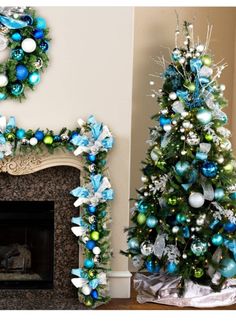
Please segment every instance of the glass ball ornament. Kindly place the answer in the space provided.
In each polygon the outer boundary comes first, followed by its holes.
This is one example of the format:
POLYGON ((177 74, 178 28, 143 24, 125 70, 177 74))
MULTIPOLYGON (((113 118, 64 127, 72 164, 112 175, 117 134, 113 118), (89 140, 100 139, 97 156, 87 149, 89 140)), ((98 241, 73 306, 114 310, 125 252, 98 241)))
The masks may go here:
POLYGON ((171 130, 172 128, 171 124, 168 124, 163 126, 163 130, 167 132, 171 130))
POLYGON ((25 80, 28 76, 29 73, 27 67, 24 65, 17 65, 16 68, 16 76, 17 80, 21 81, 25 80))
POLYGON ((98 291, 95 289, 91 291, 91 297, 95 300, 97 300, 99 298, 98 291))
POLYGON ((167 265, 166 269, 167 273, 171 274, 175 274, 176 273, 178 268, 176 263, 174 262, 169 262, 167 265))
POLYGON ((40 39, 44 38, 44 34, 43 30, 37 29, 33 32, 34 39, 35 38, 36 39, 40 39))
POLYGON ((142 254, 142 255, 147 256, 151 255, 153 252, 153 248, 154 248, 152 243, 149 241, 143 241, 140 246, 140 250, 142 254))
POLYGON ((223 164, 224 160, 224 158, 221 154, 217 159, 217 161, 219 164, 223 164))
POLYGON ((230 199, 232 200, 236 200, 236 192, 233 192, 229 194, 230 199))
POLYGON ((37 17, 35 20, 36 24, 36 28, 38 29, 42 29, 43 30, 47 28, 46 20, 45 19, 41 17, 37 17))
POLYGON ((37 138, 33 137, 31 138, 30 138, 29 142, 31 146, 35 146, 39 143, 38 142, 37 138))
POLYGON ((151 152, 150 155, 150 156, 153 161, 157 161, 159 159, 160 149, 158 147, 154 147, 151 152))
POLYGON ((206 162, 205 160, 201 167, 201 172, 205 177, 210 178, 214 178, 217 174, 218 170, 218 166, 217 163, 210 161, 206 160, 206 162))
POLYGON ((21 128, 16 131, 16 135, 17 139, 22 140, 25 136, 25 130, 21 128))
POLYGON ((171 123, 171 119, 162 115, 161 117, 160 115, 159 121, 161 127, 162 125, 162 127, 166 125, 170 125, 171 123))
POLYGON ((12 142, 15 140, 15 134, 13 133, 7 133, 6 132, 5 137, 7 140, 7 141, 12 142))
POLYGON ((88 269, 90 269, 94 267, 94 263, 93 259, 89 258, 86 258, 84 261, 84 267, 88 269))
POLYGON ((188 120, 185 120, 185 122, 184 120, 182 124, 183 128, 187 129, 191 129, 193 127, 192 123, 188 120))
POLYGON ((4 74, 0 74, 0 87, 5 87, 8 83, 8 77, 4 74))
POLYGON ((234 167, 232 163, 229 163, 224 166, 223 167, 224 171, 227 173, 231 173, 233 171, 234 167))
POLYGON ((217 233, 218 234, 214 234, 211 240, 212 244, 218 246, 220 246, 223 242, 224 240, 221 234, 217 233))
POLYGON ((97 209, 96 206, 92 205, 88 205, 87 208, 87 209, 90 214, 94 214, 95 213, 97 209))
POLYGON ((100 235, 98 231, 92 231, 90 234, 90 238, 95 241, 98 241, 100 237, 100 235))
POLYGON ((16 32, 11 35, 11 39, 16 42, 18 42, 22 40, 22 37, 20 33, 18 32, 16 32))
POLYGON ((174 226, 172 229, 172 233, 177 234, 179 230, 179 227, 178 226, 174 226))
POLYGON ((214 192, 214 196, 215 200, 216 200, 218 201, 223 199, 225 195, 224 189, 222 188, 216 188, 214 192))
POLYGON ((141 181, 144 183, 147 183, 148 181, 148 177, 144 175, 141 177, 141 181))
POLYGON ((143 225, 146 221, 146 215, 142 213, 139 213, 137 216, 137 222, 139 225, 143 225))
POLYGON ((160 269, 160 265, 157 263, 151 260, 149 260, 145 262, 145 264, 146 268, 149 273, 159 273, 160 269))
POLYGON ((190 163, 187 161, 178 161, 175 166, 175 170, 178 175, 181 176, 185 175, 188 171, 190 168, 190 163))
POLYGON ((170 94, 169 92, 169 98, 172 100, 176 100, 177 98, 177 94, 175 92, 171 92, 170 94))
POLYGON ((37 130, 34 135, 35 137, 38 141, 42 141, 44 137, 44 132, 39 130, 37 130))
POLYGON ((142 201, 138 203, 138 211, 141 213, 146 213, 146 212, 148 208, 146 204, 145 205, 142 201))
POLYGON ((231 222, 228 222, 224 224, 224 229, 226 232, 233 233, 236 229, 236 224, 235 224, 231 222))
POLYGON ((11 94, 15 96, 17 96, 21 95, 24 89, 23 84, 22 84, 18 82, 14 83, 11 85, 11 94))
POLYGON ((153 215, 151 215, 147 217, 146 224, 149 228, 155 228, 158 222, 157 218, 153 215))
POLYGON ((95 301, 91 298, 93 297, 86 297, 86 299, 84 301, 84 305, 88 307, 89 307, 93 306, 94 302, 95 301))
POLYGON ((32 85, 34 86, 40 83, 41 77, 40 79, 40 75, 39 73, 35 71, 35 72, 30 73, 28 77, 28 82, 32 85))
POLYGON ((93 254, 98 255, 101 253, 101 249, 97 246, 95 246, 92 250, 93 254))
POLYGON ((53 141, 53 137, 50 135, 45 135, 45 137, 43 139, 44 144, 48 145, 52 145, 53 141))
POLYGON ((18 48, 19 49, 13 49, 11 53, 11 58, 17 61, 21 61, 24 57, 24 51, 22 49, 18 48))
POLYGON ((176 221, 179 223, 184 223, 186 220, 186 215, 182 214, 183 213, 178 213, 176 216, 176 221))
POLYGON ((220 263, 220 265, 221 269, 219 271, 223 277, 227 278, 231 278, 235 276, 236 276, 236 263, 233 259, 229 258, 224 258, 220 263))
POLYGON ((209 133, 205 135, 205 139, 209 142, 213 140, 213 136, 209 133))
POLYGON ((45 52, 49 49, 49 45, 47 41, 42 40, 39 45, 39 46, 43 52, 45 52))
POLYGON ((87 155, 87 159, 91 162, 95 162, 96 160, 96 155, 90 153, 90 154, 87 155))
POLYGON ((29 15, 23 15, 22 17, 21 15, 21 20, 27 23, 28 26, 31 26, 33 23, 33 18, 29 15))
POLYGON ((95 277, 96 273, 96 271, 92 269, 88 270, 88 273, 87 274, 89 278, 93 279, 95 277))
POLYGON ((197 278, 201 278, 204 274, 204 270, 201 268, 196 268, 194 271, 194 277, 197 278))
POLYGON ((85 245, 85 247, 89 250, 94 250, 92 249, 96 246, 96 242, 93 240, 88 240, 85 245))
POLYGON ((139 242, 137 238, 132 238, 128 240, 128 247, 131 249, 139 250, 139 242))
POLYGON ((200 124, 205 125, 211 122, 212 118, 212 115, 210 111, 206 109, 202 108, 204 109, 199 110, 196 115, 196 117, 200 124))
POLYGON ((26 38, 22 41, 21 45, 21 49, 22 48, 24 52, 29 53, 30 53, 34 52, 37 46, 35 40, 31 38, 26 38))
POLYGON ((205 201, 203 194, 198 192, 192 192, 189 197, 188 200, 189 205, 194 208, 199 208, 203 206, 205 201))
POLYGON ((208 247, 206 242, 199 240, 201 239, 197 239, 192 242, 190 247, 192 252, 197 256, 201 256, 202 255, 207 251, 208 247))
POLYGON ((85 285, 81 288, 81 291, 85 296, 90 295, 91 291, 92 291, 91 287, 87 284, 85 285))

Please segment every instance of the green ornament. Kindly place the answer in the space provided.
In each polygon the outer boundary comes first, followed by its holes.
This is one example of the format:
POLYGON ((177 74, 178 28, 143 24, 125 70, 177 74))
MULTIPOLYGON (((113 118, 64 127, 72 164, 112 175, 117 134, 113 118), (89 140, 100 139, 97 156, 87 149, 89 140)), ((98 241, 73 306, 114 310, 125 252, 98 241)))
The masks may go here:
POLYGON ((53 137, 50 135, 46 135, 43 140, 43 142, 47 145, 52 145, 53 141, 53 137))
POLYGON ((94 270, 90 269, 88 272, 88 277, 92 279, 95 277, 96 273, 94 270))
POLYGON ((212 60, 210 56, 208 55, 203 55, 201 59, 204 65, 206 66, 210 66, 212 64, 212 60))
POLYGON ((157 161, 156 164, 158 167, 162 167, 165 166, 166 163, 163 161, 157 161))
POLYGON ((226 164, 223 168, 224 169, 226 173, 231 173, 232 172, 234 167, 233 167, 232 163, 230 163, 226 164))
POLYGON ((197 278, 201 278, 203 276, 204 272, 202 268, 196 268, 194 271, 194 277, 197 278))
POLYGON ((185 82, 185 86, 189 91, 190 92, 194 92, 196 87, 194 83, 189 82, 185 82))
POLYGON ((211 134, 207 134, 206 133, 205 138, 207 141, 212 141, 213 140, 213 136, 211 134))
POLYGON ((6 136, 4 137, 8 140, 6 141, 13 142, 15 139, 15 134, 13 133, 8 133, 4 135, 6 136))
POLYGON ((99 232, 95 231, 91 232, 90 236, 92 240, 96 241, 99 240, 99 232))
POLYGON ((177 222, 182 223, 184 223, 186 220, 186 216, 184 214, 178 213, 180 214, 177 214, 176 218, 177 222))
POLYGON ((177 203, 177 198, 175 197, 169 197, 167 201, 168 204, 171 205, 176 205, 177 203))
POLYGON ((145 214, 141 213, 139 213, 137 217, 137 221, 139 225, 143 225, 146 221, 146 217, 145 214))
POLYGON ((84 305, 88 307, 91 307, 92 306, 94 302, 92 297, 90 295, 88 298, 87 296, 84 302, 84 305))

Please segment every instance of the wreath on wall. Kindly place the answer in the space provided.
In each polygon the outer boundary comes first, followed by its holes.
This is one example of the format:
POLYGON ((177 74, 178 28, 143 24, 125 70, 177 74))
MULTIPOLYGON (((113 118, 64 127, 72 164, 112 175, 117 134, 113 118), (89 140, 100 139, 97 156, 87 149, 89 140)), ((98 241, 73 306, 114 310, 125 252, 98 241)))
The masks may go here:
POLYGON ((8 49, 10 50, 9 57, 2 63, 0 63, 0 101, 8 99, 16 99, 20 101, 25 97, 25 91, 29 89, 33 90, 40 82, 40 73, 47 67, 49 60, 47 53, 49 46, 49 31, 45 19, 37 16, 35 10, 28 7, 0 7, 0 52, 8 49))

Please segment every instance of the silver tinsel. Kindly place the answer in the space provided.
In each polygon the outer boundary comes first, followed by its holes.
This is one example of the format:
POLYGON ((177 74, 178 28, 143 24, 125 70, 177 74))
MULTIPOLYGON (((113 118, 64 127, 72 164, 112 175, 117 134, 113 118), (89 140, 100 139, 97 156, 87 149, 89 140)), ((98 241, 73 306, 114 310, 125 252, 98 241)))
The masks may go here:
POLYGON ((149 191, 153 193, 154 196, 157 192, 164 192, 164 191, 166 187, 167 181, 168 183, 169 176, 166 174, 159 176, 159 179, 155 179, 157 178, 153 176, 151 179, 152 179, 152 183, 153 185, 151 189, 149 189, 151 190, 149 191))
POLYGON ((178 247, 172 244, 168 244, 165 248, 163 254, 163 255, 167 255, 167 258, 169 262, 175 262, 177 264, 179 262, 180 252, 178 248, 176 248, 178 247))
POLYGON ((227 218, 230 222, 236 224, 236 217, 233 211, 231 210, 225 209, 216 202, 212 202, 212 203, 215 207, 217 211, 216 210, 213 214, 213 217, 218 220, 222 220, 223 217, 227 218))
POLYGON ((217 130, 217 132, 221 135, 226 138, 228 138, 232 135, 231 134, 230 130, 229 130, 226 128, 222 126, 223 127, 218 127, 217 130))
POLYGON ((219 145, 221 141, 219 137, 216 135, 215 131, 211 128, 212 124, 213 123, 210 123, 204 126, 204 132, 208 133, 206 134, 210 134, 212 135, 212 139, 215 144, 219 145))
POLYGON ((165 242, 166 234, 158 234, 155 241, 153 248, 153 252, 157 257, 157 258, 161 259, 162 256, 165 249, 165 242))

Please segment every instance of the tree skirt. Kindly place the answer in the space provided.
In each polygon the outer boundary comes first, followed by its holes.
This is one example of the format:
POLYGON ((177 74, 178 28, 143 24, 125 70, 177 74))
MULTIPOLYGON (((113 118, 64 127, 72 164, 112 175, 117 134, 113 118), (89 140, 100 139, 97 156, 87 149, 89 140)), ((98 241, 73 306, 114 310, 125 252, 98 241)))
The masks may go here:
POLYGON ((220 292, 214 292, 210 287, 197 284, 189 280, 185 282, 185 291, 183 297, 178 297, 177 288, 182 277, 168 276, 165 274, 156 274, 148 276, 138 273, 134 277, 134 286, 138 293, 137 300, 141 304, 149 302, 182 307, 191 307, 206 308, 223 306, 227 306, 236 303, 236 279, 228 279, 220 292))

